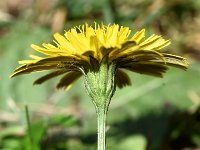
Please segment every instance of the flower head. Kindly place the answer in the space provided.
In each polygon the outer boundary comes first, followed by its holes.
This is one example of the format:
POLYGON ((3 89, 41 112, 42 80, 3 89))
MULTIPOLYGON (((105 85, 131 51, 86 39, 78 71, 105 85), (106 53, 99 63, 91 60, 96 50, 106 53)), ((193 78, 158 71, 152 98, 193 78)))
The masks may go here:
POLYGON ((158 77, 162 77, 163 73, 167 70, 169 66, 177 67, 182 69, 186 69, 188 64, 185 58, 178 56, 161 52, 159 51, 170 44, 170 41, 164 39, 160 36, 154 34, 145 39, 145 30, 143 29, 137 32, 131 37, 130 36, 131 30, 127 27, 120 26, 116 24, 107 26, 95 24, 93 27, 86 24, 81 26, 73 28, 61 35, 58 33, 54 34, 54 44, 42 44, 42 47, 35 45, 31 45, 32 48, 45 55, 42 57, 31 55, 32 60, 28 60, 18 61, 22 65, 15 70, 11 77, 23 74, 49 70, 51 72, 35 81, 34 84, 40 84, 54 77, 63 75, 57 85, 57 88, 64 88, 68 89, 72 83, 83 75, 86 75, 88 71, 98 69, 98 67, 103 61, 107 63, 114 63, 116 67, 114 72, 116 80, 116 85, 121 88, 131 84, 130 79, 123 69, 139 73, 158 77))

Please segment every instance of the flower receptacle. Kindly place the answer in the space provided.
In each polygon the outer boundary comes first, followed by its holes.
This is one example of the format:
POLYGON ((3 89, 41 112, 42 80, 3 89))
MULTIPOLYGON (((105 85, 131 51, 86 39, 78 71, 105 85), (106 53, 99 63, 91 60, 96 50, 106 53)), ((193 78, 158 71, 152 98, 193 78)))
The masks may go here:
POLYGON ((96 59, 92 58, 90 58, 91 65, 92 65, 88 71, 85 75, 85 84, 86 90, 89 96, 91 97, 94 104, 96 108, 99 107, 104 108, 102 107, 107 108, 114 93, 116 88, 115 77, 116 70, 116 66, 115 62, 107 62, 109 61, 105 58, 99 63, 96 59))

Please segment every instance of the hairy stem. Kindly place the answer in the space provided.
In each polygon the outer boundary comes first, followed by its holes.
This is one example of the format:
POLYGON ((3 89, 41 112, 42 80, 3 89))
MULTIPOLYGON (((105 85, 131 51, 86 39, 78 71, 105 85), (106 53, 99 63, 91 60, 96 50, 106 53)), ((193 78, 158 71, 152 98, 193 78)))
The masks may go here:
POLYGON ((101 108, 97 108, 97 116, 98 132, 98 150, 105 150, 106 148, 106 124, 107 108, 102 107, 104 108, 99 107, 101 108))

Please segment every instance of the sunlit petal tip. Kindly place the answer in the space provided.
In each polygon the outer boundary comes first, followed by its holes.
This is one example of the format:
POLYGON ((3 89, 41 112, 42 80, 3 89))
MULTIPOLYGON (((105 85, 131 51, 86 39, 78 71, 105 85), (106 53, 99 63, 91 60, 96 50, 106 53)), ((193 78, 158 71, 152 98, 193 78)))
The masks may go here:
POLYGON ((66 91, 69 91, 73 85, 72 83, 71 85, 70 85, 63 89, 66 91))
POLYGON ((25 60, 20 60, 22 61, 18 61, 18 64, 26 64, 28 62, 25 60))
POLYGON ((35 60, 22 60, 17 62, 22 65, 25 64, 35 63, 37 61, 35 60))
POLYGON ((40 46, 34 45, 36 44, 31 44, 31 48, 36 49, 40 46))
POLYGON ((37 51, 42 53, 45 49, 45 48, 39 46, 34 44, 31 44, 31 48, 32 48, 37 51))
POLYGON ((30 58, 37 60, 41 59, 43 58, 35 55, 29 55, 30 58))
POLYGON ((143 28, 139 31, 135 33, 137 33, 143 37, 145 37, 145 34, 146 30, 147 29, 143 28))
POLYGON ((53 37, 58 41, 62 36, 60 33, 56 32, 57 33, 54 33, 53 37))
POLYGON ((191 63, 186 59, 188 58, 183 58, 186 65, 187 66, 191 63))
POLYGON ((134 41, 138 44, 143 41, 143 40, 145 37, 145 29, 143 29, 141 30, 136 32, 131 39, 133 41, 134 41))
POLYGON ((145 34, 145 30, 146 31, 144 27, 143 30, 142 28, 140 32, 144 34, 145 34))
POLYGON ((13 78, 13 74, 12 73, 9 77, 10 79, 13 78))
POLYGON ((29 45, 32 47, 30 48, 32 48, 36 45, 34 44, 29 45))
POLYGON ((165 41, 165 46, 167 46, 171 44, 171 39, 170 41, 169 39, 165 41))

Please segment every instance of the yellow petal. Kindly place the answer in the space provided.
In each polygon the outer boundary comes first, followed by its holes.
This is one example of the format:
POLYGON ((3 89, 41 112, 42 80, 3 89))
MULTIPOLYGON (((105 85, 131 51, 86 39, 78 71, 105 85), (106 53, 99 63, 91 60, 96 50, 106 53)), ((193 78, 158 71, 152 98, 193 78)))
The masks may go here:
POLYGON ((145 37, 145 29, 141 29, 143 30, 136 32, 132 38, 129 40, 135 41, 138 45, 145 37))

